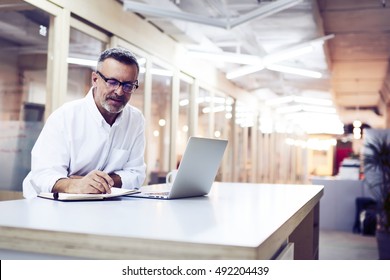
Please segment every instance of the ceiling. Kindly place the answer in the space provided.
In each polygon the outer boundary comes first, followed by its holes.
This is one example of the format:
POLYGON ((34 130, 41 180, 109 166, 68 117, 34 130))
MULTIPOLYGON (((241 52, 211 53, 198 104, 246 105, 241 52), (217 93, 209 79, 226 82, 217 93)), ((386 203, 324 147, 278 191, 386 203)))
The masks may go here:
MULTIPOLYGON (((296 103, 297 98, 306 97, 324 100, 331 99, 341 122, 347 124, 358 118, 363 122, 373 127, 385 127, 385 102, 390 99, 390 86, 388 70, 388 64, 390 52, 390 1, 381 0, 202 0, 122 0, 125 10, 136 13, 187 48, 195 58, 210 60, 223 72, 231 76, 240 72, 248 74, 238 77, 230 78, 232 82, 248 91, 264 102, 281 100, 287 96, 295 98, 284 99, 296 103), (309 71, 313 74, 320 76, 315 78, 284 72, 292 68, 309 71)), ((300 106, 298 110, 302 111, 305 107, 300 106)))
POLYGON ((331 63, 331 72, 332 90, 336 103, 339 107, 340 113, 345 116, 345 120, 351 122, 355 111, 358 110, 359 117, 365 122, 375 127, 381 126, 388 128, 389 124, 386 118, 386 108, 390 97, 389 71, 388 67, 390 52, 390 1, 382 0, 355 0, 339 1, 319 0, 319 9, 323 20, 324 32, 336 34, 335 38, 329 42, 329 55, 331 63))
MULTIPOLYGON (((298 121, 312 119, 303 112, 314 108, 300 104, 303 99, 308 97, 323 101, 331 100, 334 104, 325 106, 324 112, 328 114, 326 121, 321 121, 321 127, 335 119, 331 112, 334 108, 337 116, 344 124, 350 124, 357 118, 372 127, 390 127, 386 112, 390 99, 390 77, 388 67, 390 51, 390 0, 214 0, 119 0, 127 12, 135 13, 184 46, 195 58, 210 61, 224 73, 229 75, 245 70, 247 75, 231 78, 232 82, 248 91, 262 103, 282 114, 289 113, 302 113, 298 121), (282 72, 281 66, 314 72, 321 78, 316 78, 282 72)), ((0 19, 0 42, 3 49, 15 42, 26 48, 30 45, 42 46, 42 52, 47 43, 42 41, 43 37, 28 31, 32 21, 36 21, 36 11, 31 10, 22 2, 13 0, 8 4, 1 4, 0 11, 21 10, 20 14, 2 13, 0 19)), ((48 20, 47 16, 41 15, 37 18, 48 20)), ((318 120, 315 125, 320 128, 318 120)), ((47 21, 39 24, 47 25, 47 21)))

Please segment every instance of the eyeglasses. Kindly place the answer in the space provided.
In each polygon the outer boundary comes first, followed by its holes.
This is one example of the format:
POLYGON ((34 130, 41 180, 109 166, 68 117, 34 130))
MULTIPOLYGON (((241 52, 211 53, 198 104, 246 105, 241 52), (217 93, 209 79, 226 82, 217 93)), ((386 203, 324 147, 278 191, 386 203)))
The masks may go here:
POLYGON ((137 80, 134 82, 121 82, 116 79, 112 78, 106 78, 101 72, 97 71, 96 72, 105 82, 108 88, 115 90, 122 86, 122 88, 123 92, 127 93, 131 93, 135 91, 139 86, 138 84, 138 80, 137 80))

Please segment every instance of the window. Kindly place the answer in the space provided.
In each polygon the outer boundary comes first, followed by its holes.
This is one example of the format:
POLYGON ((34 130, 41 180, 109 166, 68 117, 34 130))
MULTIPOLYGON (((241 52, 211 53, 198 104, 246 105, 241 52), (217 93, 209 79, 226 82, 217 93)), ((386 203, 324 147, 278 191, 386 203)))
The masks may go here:
POLYGON ((91 87, 92 84, 91 77, 92 72, 96 70, 97 59, 102 51, 107 48, 108 37, 86 25, 75 20, 72 20, 72 24, 77 27, 70 27, 70 35, 68 59, 68 76, 67 95, 66 100, 68 101, 78 99, 84 97, 91 87), (97 37, 88 35, 98 33, 97 37))
POLYGON ((211 137, 210 133, 211 127, 211 122, 210 124, 211 116, 210 112, 211 108, 211 92, 203 88, 199 88, 199 95, 196 100, 197 100, 198 106, 198 125, 197 134, 198 136, 207 137, 211 137))
POLYGON ((145 136, 148 137, 148 144, 147 159, 146 159, 148 171, 159 172, 168 172, 170 169, 169 165, 170 147, 171 108, 172 92, 172 71, 169 70, 155 63, 153 63, 151 71, 152 77, 151 117, 150 127, 145 136))
POLYGON ((113 46, 121 47, 127 49, 131 51, 137 59, 140 69, 138 80, 139 88, 133 93, 129 102, 130 104, 140 110, 144 113, 145 97, 145 82, 146 64, 147 60, 146 55, 142 54, 142 52, 126 41, 125 41, 115 36, 111 38, 111 40, 113 46))
POLYGON ((0 54, 0 129, 1 133, 0 142, 0 164, 1 168, 0 189, 22 191, 22 180, 30 170, 31 150, 43 126, 46 96, 47 56, 50 18, 49 14, 26 3, 15 6, 15 11, 11 8, 0 10, 0 43, 2 50, 0 54))
POLYGON ((176 143, 177 151, 176 149, 177 157, 177 163, 179 163, 184 152, 189 136, 190 125, 192 125, 190 122, 190 109, 191 91, 193 84, 193 79, 183 74, 182 73, 180 81, 179 104, 179 118, 178 125, 176 133, 176 143))

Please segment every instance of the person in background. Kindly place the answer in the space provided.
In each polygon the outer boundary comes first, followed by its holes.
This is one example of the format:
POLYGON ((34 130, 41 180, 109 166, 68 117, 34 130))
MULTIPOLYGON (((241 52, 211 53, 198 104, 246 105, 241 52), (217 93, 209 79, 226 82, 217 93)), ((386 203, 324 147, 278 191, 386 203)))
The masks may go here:
POLYGON ((144 161, 145 139, 144 131, 145 121, 144 117, 140 111, 127 103, 138 87, 139 66, 137 60, 130 51, 120 48, 111 48, 102 52, 98 60, 96 71, 92 73, 92 87, 84 98, 66 103, 52 113, 47 120, 31 152, 31 170, 23 182, 23 194, 25 198, 35 197, 41 192, 92 193, 111 193, 111 187, 138 188, 142 185, 145 179, 146 166, 144 161))

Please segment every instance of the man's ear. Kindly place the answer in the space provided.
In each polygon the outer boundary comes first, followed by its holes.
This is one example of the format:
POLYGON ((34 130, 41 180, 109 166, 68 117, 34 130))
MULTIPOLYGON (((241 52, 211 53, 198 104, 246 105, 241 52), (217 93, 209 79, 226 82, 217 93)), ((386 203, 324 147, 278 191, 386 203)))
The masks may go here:
POLYGON ((91 78, 93 86, 96 87, 97 85, 97 81, 98 77, 96 73, 97 72, 92 72, 92 74, 91 78))

